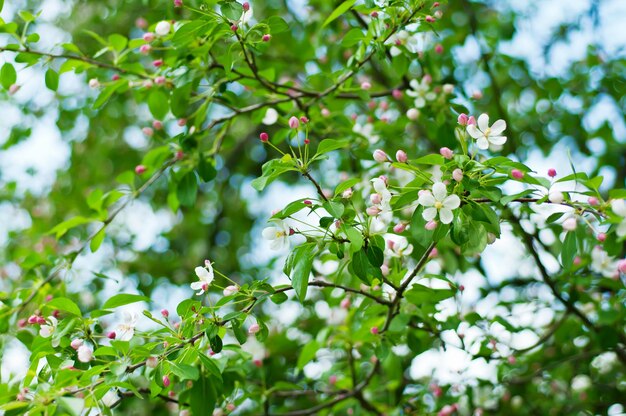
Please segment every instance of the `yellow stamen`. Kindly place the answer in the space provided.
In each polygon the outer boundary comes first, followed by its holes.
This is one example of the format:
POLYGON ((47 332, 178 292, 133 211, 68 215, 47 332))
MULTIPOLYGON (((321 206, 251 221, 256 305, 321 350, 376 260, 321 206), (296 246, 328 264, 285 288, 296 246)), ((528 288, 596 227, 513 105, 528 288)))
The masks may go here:
POLYGON ((436 201, 434 205, 435 208, 439 210, 440 209, 443 207, 443 203, 439 201, 436 201))
POLYGON ((487 128, 484 133, 484 134, 486 137, 490 135, 491 131, 491 128, 487 128))

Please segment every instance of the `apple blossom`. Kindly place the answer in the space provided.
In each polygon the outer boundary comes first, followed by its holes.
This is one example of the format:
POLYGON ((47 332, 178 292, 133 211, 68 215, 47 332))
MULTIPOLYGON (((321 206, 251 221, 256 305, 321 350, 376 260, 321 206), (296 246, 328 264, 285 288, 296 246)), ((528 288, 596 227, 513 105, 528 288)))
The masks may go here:
POLYGON ((365 81, 363 82, 362 82, 360 86, 362 90, 367 90, 371 89, 372 86, 370 82, 365 81))
POLYGON ((293 116, 289 119, 288 123, 290 128, 292 129, 296 129, 299 127, 300 123, 299 119, 297 117, 293 116))
POLYGON ((624 273, 626 274, 626 259, 623 259, 618 261, 617 266, 619 272, 624 273))
POLYGON ((506 122, 500 119, 493 123, 491 127, 489 125, 489 116, 483 112, 478 118, 477 126, 473 124, 468 124, 466 129, 468 133, 472 138, 476 139, 478 148, 483 150, 488 149, 490 145, 502 145, 506 142, 507 138, 501 135, 506 128, 506 122))
POLYGON ((99 80, 97 78, 93 78, 89 80, 89 87, 94 89, 99 87, 100 85, 99 80))
POLYGON ((214 279, 214 273, 211 262, 205 260, 205 267, 201 267, 199 266, 194 269, 195 273, 199 280, 190 284, 190 286, 193 291, 200 290, 195 294, 201 295, 207 291, 210 285, 214 279))
POLYGON ((238 292, 239 291, 239 287, 234 285, 230 285, 226 287, 225 287, 223 291, 224 296, 228 296, 233 295, 233 294, 238 292))
POLYGON ((548 198, 550 201, 551 202, 556 204, 560 204, 563 202, 564 198, 563 193, 558 191, 550 191, 548 198))
POLYGON ((353 192, 352 188, 349 188, 342 192, 342 198, 347 199, 351 198, 353 194, 353 192))
POLYGON ((442 147, 439 152, 443 157, 449 160, 451 160, 452 159, 454 154, 452 150, 447 147, 442 147))
POLYGON ((255 323, 251 325, 250 326, 248 329, 248 333, 251 334, 255 334, 259 332, 260 331, 260 327, 258 323, 255 323))
POLYGON ((461 182, 463 180, 464 174, 463 176, 463 172, 461 169, 457 168, 452 172, 452 176, 455 181, 457 182, 461 182))
POLYGON ((82 345, 78 348, 77 352, 78 360, 81 362, 86 363, 91 361, 93 357, 93 349, 86 345, 82 345))
POLYGON ((403 223, 398 223, 393 227, 393 231, 398 234, 399 234, 405 231, 407 227, 407 224, 403 223))
POLYGON ((47 320, 48 324, 41 325, 39 333, 39 335, 45 338, 50 338, 56 329, 58 324, 58 320, 53 316, 49 316, 47 320))
POLYGON ((169 387, 171 383, 170 379, 168 375, 164 375, 162 378, 162 382, 164 387, 169 387))
POLYGON ((573 216, 568 218, 563 221, 562 226, 565 231, 572 231, 576 229, 577 227, 577 219, 573 216))
MULTIPOLYGON (((147 42, 151 42, 154 41, 155 37, 155 34, 152 32, 146 32, 143 36, 143 40, 147 42)), ((141 45, 144 46, 148 46, 149 48, 149 45, 141 45)))
POLYGON ((291 230, 288 224, 283 220, 276 219, 271 221, 273 224, 273 226, 265 228, 262 232, 263 238, 270 241, 270 248, 273 250, 283 250, 289 248, 289 241, 288 239, 291 234, 291 230))
POLYGON ((420 113, 418 109, 414 108, 409 108, 411 109, 407 110, 406 115, 409 120, 415 120, 419 117, 420 113))
POLYGON ((598 198, 592 196, 588 198, 588 202, 591 206, 595 206, 599 205, 599 201, 598 198))
POLYGON ((408 161, 408 157, 406 153, 402 150, 398 150, 396 153, 396 160, 401 163, 405 163, 408 161))
POLYGON ((156 25, 155 29, 155 33, 156 35, 161 37, 165 36, 169 34, 171 30, 171 23, 167 21, 161 21, 156 25))
POLYGON ((457 123, 462 126, 466 126, 468 123, 469 117, 464 113, 460 113, 457 119, 457 123))
POLYGON ((376 149, 373 153, 373 159, 378 162, 382 163, 390 161, 389 157, 384 151, 380 149, 376 149))
POLYGON ((134 335, 134 332, 138 316, 135 312, 124 312, 124 319, 123 323, 119 324, 117 328, 119 333, 119 340, 124 341, 130 341, 134 335))
POLYGON ((415 79, 411 80, 409 84, 411 88, 406 91, 407 95, 415 98, 414 103, 415 107, 418 109, 422 108, 426 105, 427 101, 431 101, 435 99, 437 95, 431 90, 430 83, 430 79, 428 76, 424 76, 421 81, 415 79))
POLYGON ((423 218, 427 221, 434 220, 438 215, 441 222, 445 224, 452 222, 454 216, 452 211, 460 206, 460 199, 456 194, 447 195, 446 185, 441 182, 436 182, 433 186, 431 191, 424 192, 419 195, 418 203, 426 208, 422 214, 423 218))
POLYGON ((158 365, 158 358, 155 356, 151 356, 146 359, 146 366, 150 368, 156 368, 158 365))
MULTIPOLYGON (((14 95, 15 94, 19 91, 20 87, 18 84, 11 84, 9 87, 8 91, 10 95, 14 95)), ((91 84, 90 85, 91 87, 91 84)))

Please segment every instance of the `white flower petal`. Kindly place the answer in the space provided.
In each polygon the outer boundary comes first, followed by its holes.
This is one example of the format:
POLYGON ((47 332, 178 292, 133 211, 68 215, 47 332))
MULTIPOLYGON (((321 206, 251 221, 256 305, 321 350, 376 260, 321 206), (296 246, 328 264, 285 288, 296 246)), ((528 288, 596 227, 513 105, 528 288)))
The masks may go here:
POLYGON ((442 182, 438 182, 433 185, 432 190, 434 197, 437 201, 442 201, 446 198, 447 194, 447 190, 446 185, 442 182))
POLYGON ((460 205, 460 198, 456 195, 453 194, 445 198, 443 202, 444 207, 452 210, 458 208, 460 205))
POLYGON ((276 235, 278 230, 274 227, 267 227, 262 230, 262 237, 267 240, 274 240, 278 237, 276 235))
POLYGON ((491 130, 490 135, 497 136, 501 135, 501 134, 506 128, 506 123, 503 119, 499 119, 491 126, 491 130))
POLYGON ((489 136, 489 142, 494 145, 502 145, 507 141, 507 137, 503 136, 489 136))
POLYGON ((276 123, 278 119, 279 115, 277 111, 273 108, 268 108, 262 121, 263 124, 267 125, 271 125, 276 123))
POLYGON ((479 149, 484 150, 488 149, 489 145, 488 139, 483 136, 484 137, 479 137, 476 142, 479 149))
POLYGON ((620 238, 626 236, 626 220, 624 221, 622 221, 618 226, 616 230, 616 233, 620 238))
POLYGON ((418 199, 418 203, 423 206, 428 207, 434 206, 435 202, 436 202, 435 199, 430 191, 426 192, 422 192, 419 197, 418 199))
POLYGON ((484 136, 483 134, 475 125, 471 124, 469 125, 467 125, 466 131, 472 138, 477 139, 484 136))
POLYGON ((209 272, 206 268, 202 267, 197 267, 194 269, 197 277, 201 280, 205 280, 210 278, 211 276, 209 272))
POLYGON ((444 224, 448 224, 452 222, 453 218, 453 214, 451 210, 445 207, 439 210, 439 217, 442 223, 444 224))
POLYGON ((422 215, 424 219, 424 220, 429 221, 433 220, 437 215, 438 210, 436 208, 432 207, 430 208, 426 208, 423 213, 422 215))
POLYGON ((614 213, 620 216, 625 217, 626 217, 626 200, 622 199, 611 200, 611 207, 614 213))
POLYGON ((477 121, 478 127, 481 131, 485 132, 489 127, 489 116, 485 113, 484 113, 479 116, 477 121))

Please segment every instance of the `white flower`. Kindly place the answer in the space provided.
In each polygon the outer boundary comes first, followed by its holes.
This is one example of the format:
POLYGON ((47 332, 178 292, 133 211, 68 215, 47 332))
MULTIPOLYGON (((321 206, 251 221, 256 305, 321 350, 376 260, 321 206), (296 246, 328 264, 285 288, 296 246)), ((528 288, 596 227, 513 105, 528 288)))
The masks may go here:
POLYGON ((278 119, 279 115, 277 111, 273 108, 268 108, 262 121, 263 124, 268 125, 272 125, 276 123, 278 119))
POLYGON ((406 94, 412 97, 416 97, 414 103, 416 108, 422 108, 426 105, 426 101, 431 101, 435 99, 436 95, 430 88, 430 84, 428 80, 424 77, 421 81, 414 79, 410 81, 410 85, 412 89, 407 90, 406 94))
POLYGON ((379 141, 380 136, 374 134, 374 125, 371 123, 367 123, 363 125, 356 123, 353 128, 353 132, 361 135, 367 138, 370 144, 373 144, 379 141))
POLYGON ((402 30, 389 37, 389 38, 385 44, 393 45, 390 50, 390 54, 394 57, 401 54, 402 50, 397 46, 404 46, 409 52, 413 53, 417 53, 419 50, 419 43, 420 41, 416 34, 412 34, 405 30, 402 30))
POLYGON ((285 221, 281 220, 272 220, 274 226, 265 228, 262 232, 263 238, 270 241, 270 248, 273 250, 281 250, 289 248, 289 238, 291 231, 290 227, 285 221))
POLYGON ((431 221, 438 215, 441 222, 448 225, 453 219, 453 215, 452 210, 458 208, 460 205, 460 198, 456 195, 447 195, 446 185, 442 182, 438 182, 433 185, 432 191, 424 191, 419 195, 418 202, 421 205, 425 207, 423 214, 423 218, 427 221, 431 221))
POLYGON ((389 254, 393 257, 398 257, 400 258, 409 255, 413 252, 413 247, 404 236, 399 236, 392 240, 388 240, 387 245, 389 249, 389 254))
POLYGON ((390 202, 392 196, 386 185, 384 180, 380 178, 375 178, 371 180, 371 181, 375 190, 381 197, 381 201, 379 205, 382 212, 391 212, 391 207, 390 202))
POLYGON ((617 261, 611 258, 601 247, 597 246, 592 250, 591 257, 592 257, 591 270, 602 275, 603 276, 609 278, 613 277, 617 270, 617 261))
POLYGON ((41 325, 39 333, 39 335, 45 338, 50 338, 56 329, 58 323, 57 319, 53 316, 49 316, 47 320, 50 324, 41 325))
POLYGON ((81 362, 86 363, 92 360, 93 356, 93 350, 89 347, 85 345, 82 345, 82 346, 78 348, 78 360, 81 362))
POLYGON ((161 21, 156 25, 155 29, 155 33, 159 36, 165 36, 169 34, 171 29, 171 25, 170 22, 166 21, 161 21))
POLYGON ((626 200, 623 199, 611 200, 611 206, 614 213, 622 217, 622 220, 618 226, 616 232, 618 237, 622 237, 626 236, 626 200))
POLYGON ((124 322, 117 327, 118 331, 117 338, 122 341, 127 341, 131 340, 134 335, 135 328, 138 317, 135 312, 124 312, 124 322))
POLYGON ((192 290, 199 290, 196 295, 202 295, 208 288, 214 279, 214 274, 212 266, 209 261, 205 261, 205 267, 196 267, 195 270, 196 275, 200 281, 193 282, 190 286, 192 290))
POLYGON ((110 389, 102 398, 101 400, 104 405, 108 407, 111 407, 117 403, 119 399, 119 397, 116 390, 114 389, 110 389))
POLYGON ((483 150, 488 149, 490 145, 503 145, 507 140, 506 136, 501 135, 506 128, 506 122, 500 119, 493 123, 493 125, 489 128, 489 116, 483 112, 478 118, 477 122, 478 126, 471 124, 467 125, 467 133, 473 138, 477 140, 477 146, 483 150))

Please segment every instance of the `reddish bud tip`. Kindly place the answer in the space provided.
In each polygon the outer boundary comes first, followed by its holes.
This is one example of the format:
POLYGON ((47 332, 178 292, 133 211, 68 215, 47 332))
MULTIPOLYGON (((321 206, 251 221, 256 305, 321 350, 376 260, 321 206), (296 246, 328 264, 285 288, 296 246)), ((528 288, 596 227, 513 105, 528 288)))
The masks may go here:
POLYGON ((250 9, 250 5, 249 2, 244 2, 242 5, 244 11, 248 11, 250 9))
POLYGON ((430 23, 434 23, 435 22, 435 18, 429 15, 425 17, 425 21, 430 23))
POLYGON ((233 32, 236 32, 238 30, 238 26, 236 24, 232 24, 234 25, 230 25, 232 26, 230 27, 233 32))
POLYGON ((167 309, 163 309, 161 310, 161 314, 164 318, 168 318, 169 316, 169 311, 167 309))
POLYGON ((597 240, 600 242, 604 242, 606 240, 607 236, 605 233, 599 233, 597 236, 597 240))
POLYGON ((308 200, 304 200, 303 203, 306 205, 312 205, 312 201, 308 200))
POLYGON ((113 74, 115 75, 112 75, 111 79, 114 81, 116 81, 120 79, 120 76, 117 74, 113 74))
POLYGON ((107 334, 107 338, 111 339, 115 339, 116 337, 116 333, 113 331, 112 331, 107 334))
POLYGON ((308 138, 304 140, 304 144, 306 145, 310 144, 310 138, 309 140, 308 138))
POLYGON ((394 89, 392 92, 392 95, 394 99, 398 100, 402 98, 403 97, 403 93, 402 91, 398 89, 394 89))
POLYGON ((550 168, 548 171, 548 176, 552 178, 554 178, 557 174, 556 170, 554 168, 550 168))
POLYGON ((372 11, 374 12, 371 12, 370 16, 373 18, 378 18, 379 16, 378 12, 376 11, 372 11))
POLYGON ((379 330, 378 327, 372 327, 370 330, 371 333, 375 335, 379 334, 379 330))
POLYGON ((434 49, 437 54, 442 54, 444 52, 444 48, 443 45, 439 44, 437 44, 434 49))
POLYGON ((518 169, 513 169, 511 172, 511 176, 515 179, 519 180, 523 178, 524 176, 524 172, 523 172, 518 169))
POLYGON ((161 59, 157 59, 152 62, 153 66, 157 67, 157 68, 162 66, 163 64, 163 60, 161 59))
POLYGON ((260 140, 265 143, 266 141, 267 143, 269 139, 269 135, 265 132, 261 132, 259 136, 260 140))
POLYGON ((164 375, 166 376, 163 376, 162 380, 164 387, 169 387, 170 383, 171 383, 170 379, 168 375, 164 375))
POLYGON ((265 42, 269 42, 271 39, 271 35, 269 34, 264 34, 262 37, 262 41, 265 42))
POLYGON ((181 0, 174 0, 174 7, 182 7, 183 5, 183 1, 181 0))
POLYGON ((140 175, 146 172, 147 168, 143 165, 137 165, 135 168, 135 173, 138 175, 140 175))

